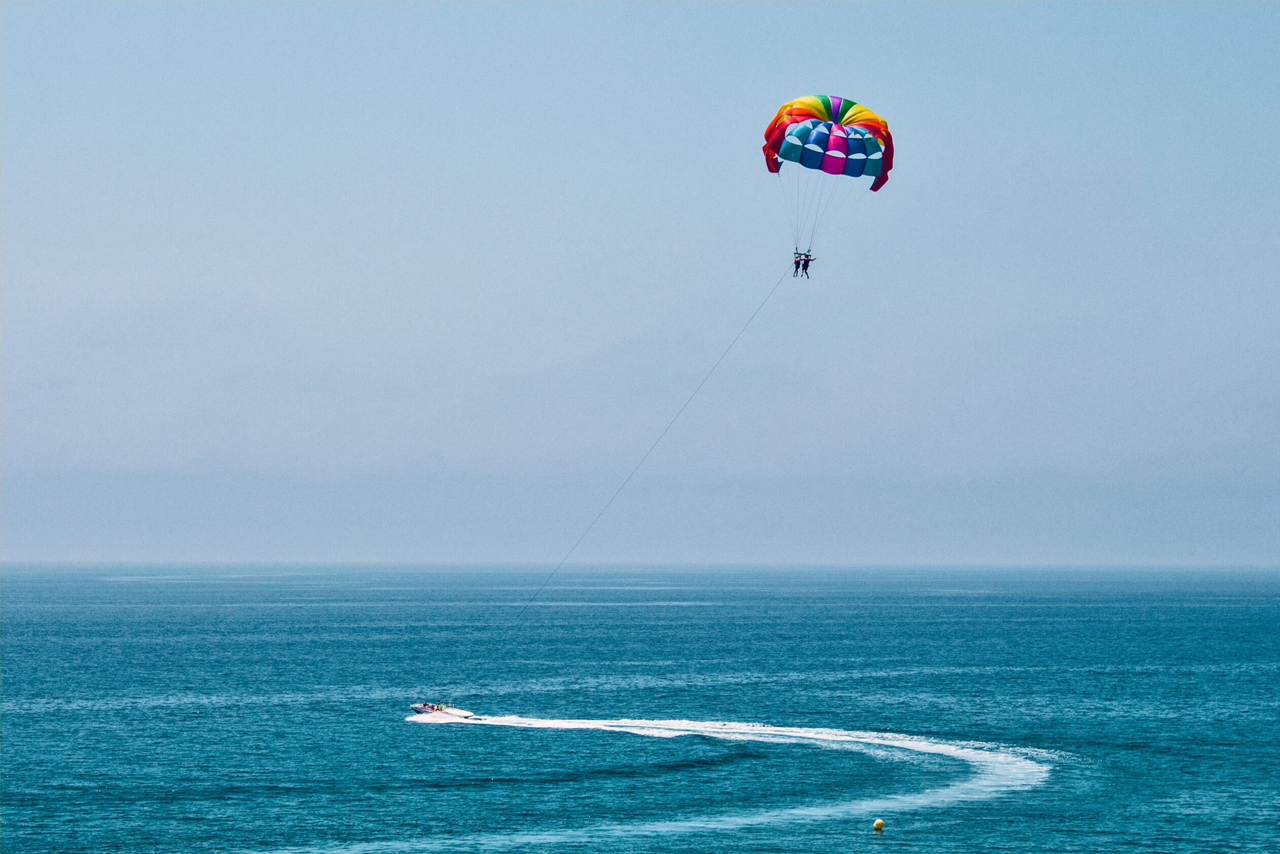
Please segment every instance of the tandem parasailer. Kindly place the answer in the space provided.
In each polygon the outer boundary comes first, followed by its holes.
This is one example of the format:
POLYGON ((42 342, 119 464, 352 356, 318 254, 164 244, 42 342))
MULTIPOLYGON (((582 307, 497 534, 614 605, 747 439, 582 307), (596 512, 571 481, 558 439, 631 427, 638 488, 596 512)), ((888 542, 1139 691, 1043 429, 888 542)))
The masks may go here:
POLYGON ((816 259, 808 252, 802 253, 797 250, 794 254, 794 262, 793 277, 799 277, 802 273, 805 278, 809 278, 808 273, 810 263, 816 259))
POLYGON ((862 105, 839 96, 807 96, 782 104, 766 129, 763 150, 768 170, 778 176, 792 228, 794 247, 793 277, 802 275, 807 278, 814 240, 821 223, 828 213, 844 206, 858 182, 840 180, 846 178, 872 177, 869 191, 878 191, 886 182, 893 165, 893 141, 885 120, 862 105), (798 168, 782 171, 784 162, 794 163, 798 168))

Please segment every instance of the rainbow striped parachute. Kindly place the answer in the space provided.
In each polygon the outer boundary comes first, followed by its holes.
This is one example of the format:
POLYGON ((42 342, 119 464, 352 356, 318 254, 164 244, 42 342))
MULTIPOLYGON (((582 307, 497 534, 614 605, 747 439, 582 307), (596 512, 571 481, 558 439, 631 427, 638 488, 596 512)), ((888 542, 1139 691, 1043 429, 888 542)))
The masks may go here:
POLYGON ((820 176, 806 174, 810 171, 830 176, 873 177, 870 191, 878 191, 886 182, 893 163, 893 140, 884 119, 852 100, 834 96, 807 96, 790 101, 780 107, 765 132, 764 156, 770 173, 781 173, 783 162, 792 162, 803 168, 795 171, 794 191, 786 201, 795 207, 794 233, 797 250, 807 241, 810 250, 819 223, 840 195, 842 182, 811 184, 820 176))

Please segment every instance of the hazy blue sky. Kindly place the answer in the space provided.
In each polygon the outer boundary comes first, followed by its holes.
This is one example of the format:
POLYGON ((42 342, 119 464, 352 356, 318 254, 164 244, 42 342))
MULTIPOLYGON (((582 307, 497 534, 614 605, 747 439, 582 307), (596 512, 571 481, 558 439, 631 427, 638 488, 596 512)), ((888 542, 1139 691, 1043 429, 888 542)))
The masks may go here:
POLYGON ((4 559, 557 561, 789 263, 789 230, 760 153, 761 133, 779 103, 803 94, 840 93, 887 117, 899 150, 889 185, 827 223, 812 281, 787 282, 574 559, 584 561, 1280 563, 1280 4, 1072 5, 40 5, 6 2, 0 15, 1 518, 4 559))

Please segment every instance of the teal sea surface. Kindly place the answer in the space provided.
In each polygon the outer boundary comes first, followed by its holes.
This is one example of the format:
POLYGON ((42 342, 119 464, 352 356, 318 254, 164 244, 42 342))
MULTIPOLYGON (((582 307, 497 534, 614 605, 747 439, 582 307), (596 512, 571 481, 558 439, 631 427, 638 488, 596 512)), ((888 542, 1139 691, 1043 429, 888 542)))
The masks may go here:
POLYGON ((1280 851, 1280 573, 1275 570, 743 568, 565 568, 516 620, 547 572, 543 567, 253 567, 5 565, 0 582, 0 844, 5 852, 224 852, 611 851, 847 852, 860 850, 1117 852, 1280 851), (440 724, 412 715, 411 702, 444 700, 482 716, 479 721, 440 724))

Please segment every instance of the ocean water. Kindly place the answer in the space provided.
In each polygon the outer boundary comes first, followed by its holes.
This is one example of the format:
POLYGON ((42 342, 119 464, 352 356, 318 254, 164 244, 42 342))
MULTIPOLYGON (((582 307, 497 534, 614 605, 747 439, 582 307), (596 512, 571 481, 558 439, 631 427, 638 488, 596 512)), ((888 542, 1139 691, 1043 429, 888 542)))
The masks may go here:
POLYGON ((511 623, 546 571, 538 568, 6 566, 0 578, 0 844, 5 852, 102 852, 733 851, 1280 851, 1280 571, 791 568, 611 568, 563 570, 515 626, 511 623), (442 699, 483 716, 478 722, 439 724, 413 716, 408 705, 442 699))

